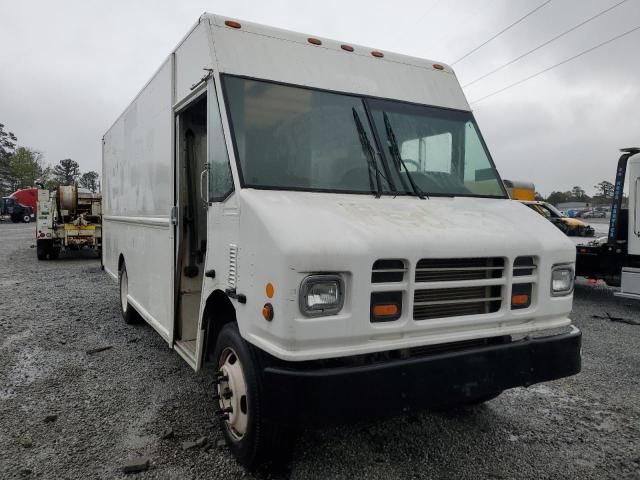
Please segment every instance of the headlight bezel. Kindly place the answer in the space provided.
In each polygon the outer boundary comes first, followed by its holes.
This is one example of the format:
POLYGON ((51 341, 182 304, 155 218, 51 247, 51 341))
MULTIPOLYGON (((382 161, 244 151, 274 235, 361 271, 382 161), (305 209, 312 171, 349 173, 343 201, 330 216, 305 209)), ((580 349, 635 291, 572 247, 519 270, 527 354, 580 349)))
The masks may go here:
POLYGON ((574 290, 575 282, 575 269, 573 264, 563 263, 565 264, 559 264, 553 265, 551 270, 550 285, 550 293, 552 297, 564 297, 572 294, 574 290), (554 274, 558 271, 569 271, 570 286, 566 289, 560 290, 554 290, 554 274))
POLYGON ((330 316, 338 314, 343 308, 345 300, 345 283, 343 278, 338 274, 313 274, 305 277, 300 284, 298 299, 299 309, 302 314, 307 317, 314 318, 312 317, 330 316), (307 297, 311 288, 316 284, 335 282, 337 286, 338 292, 337 302, 329 306, 313 307, 308 307, 307 297))

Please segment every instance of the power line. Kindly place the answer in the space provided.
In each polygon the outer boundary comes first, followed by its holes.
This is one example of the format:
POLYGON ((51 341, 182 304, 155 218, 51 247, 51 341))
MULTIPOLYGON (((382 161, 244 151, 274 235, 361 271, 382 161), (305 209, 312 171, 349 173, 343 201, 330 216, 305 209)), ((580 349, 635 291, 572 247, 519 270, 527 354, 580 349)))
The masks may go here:
POLYGON ((449 65, 454 65, 464 59, 484 46, 516 25, 552 1, 553 0, 547 0, 540 5, 529 12, 522 17, 511 24, 502 30, 495 34, 484 42, 473 49, 449 65))
POLYGON ((593 51, 603 46, 621 38, 634 32, 640 29, 640 25, 634 28, 612 38, 594 46, 560 62, 542 70, 536 73, 502 88, 478 99, 470 102, 470 104, 475 104, 525 82, 534 78, 555 68, 593 51))
POLYGON ((518 61, 523 58, 546 46, 555 41, 577 29, 606 13, 623 4, 629 0, 623 0, 584 21, 567 30, 534 48, 524 53, 512 60, 480 76, 464 85, 463 88, 470 86, 487 77, 518 61))

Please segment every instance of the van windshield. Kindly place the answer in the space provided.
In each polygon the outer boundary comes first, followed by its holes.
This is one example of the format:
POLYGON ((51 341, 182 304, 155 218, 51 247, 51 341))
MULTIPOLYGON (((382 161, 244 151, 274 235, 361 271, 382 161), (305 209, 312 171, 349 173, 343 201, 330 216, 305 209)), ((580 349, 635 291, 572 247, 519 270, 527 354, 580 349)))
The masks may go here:
POLYGON ((506 197, 505 191, 470 112, 415 105, 396 101, 380 100, 224 75, 223 81, 242 186, 255 188, 343 192, 348 193, 417 194, 411 183, 427 195, 506 197), (399 155, 394 155, 385 118, 394 135, 399 155))

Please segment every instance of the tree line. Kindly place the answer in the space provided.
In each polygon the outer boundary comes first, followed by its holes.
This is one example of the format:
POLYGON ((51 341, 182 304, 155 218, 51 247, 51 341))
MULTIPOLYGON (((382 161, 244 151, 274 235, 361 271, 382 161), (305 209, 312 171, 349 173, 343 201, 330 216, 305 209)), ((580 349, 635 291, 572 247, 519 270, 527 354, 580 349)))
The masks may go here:
POLYGON ((545 198, 536 191, 536 199, 545 201, 552 204, 556 205, 560 203, 573 202, 584 202, 593 205, 609 205, 612 201, 615 185, 608 181, 604 180, 593 186, 597 192, 592 196, 587 195, 585 190, 580 186, 574 186, 570 191, 553 191, 549 196, 545 198))
POLYGON ((32 187, 37 184, 41 184, 47 189, 53 189, 60 185, 68 185, 76 183, 85 188, 95 193, 99 190, 99 173, 92 171, 81 173, 79 164, 71 159, 64 159, 52 166, 46 163, 41 153, 28 147, 18 146, 17 137, 11 132, 5 131, 4 124, 0 124, 0 197, 6 196, 19 189, 32 187))

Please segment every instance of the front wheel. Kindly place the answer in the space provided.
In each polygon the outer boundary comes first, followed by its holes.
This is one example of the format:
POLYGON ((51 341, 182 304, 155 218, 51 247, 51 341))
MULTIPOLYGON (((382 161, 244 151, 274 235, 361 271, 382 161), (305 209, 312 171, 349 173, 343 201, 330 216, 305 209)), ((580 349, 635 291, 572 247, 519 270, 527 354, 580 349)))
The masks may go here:
POLYGON ((24 214, 22 217, 22 221, 25 223, 30 223, 31 219, 31 216, 27 214, 24 214))
POLYGON ((265 419, 266 407, 264 403, 264 382, 261 365, 261 352, 243 340, 235 323, 229 323, 223 327, 217 339, 213 357, 216 367, 214 383, 216 387, 214 398, 217 404, 216 414, 219 419, 221 430, 232 453, 239 463, 251 471, 262 464, 270 464, 274 466, 280 466, 289 458, 291 435, 286 427, 269 421, 265 419))
POLYGON ((128 301, 128 276, 125 263, 123 263, 119 271, 119 288, 120 294, 119 296, 120 300, 121 314, 123 319, 126 324, 134 324, 139 323, 139 318, 136 311, 131 306, 128 301))

